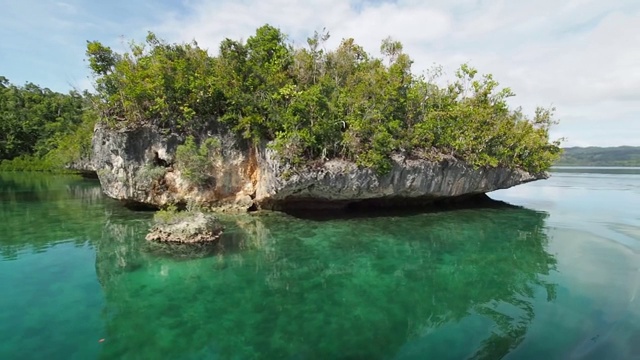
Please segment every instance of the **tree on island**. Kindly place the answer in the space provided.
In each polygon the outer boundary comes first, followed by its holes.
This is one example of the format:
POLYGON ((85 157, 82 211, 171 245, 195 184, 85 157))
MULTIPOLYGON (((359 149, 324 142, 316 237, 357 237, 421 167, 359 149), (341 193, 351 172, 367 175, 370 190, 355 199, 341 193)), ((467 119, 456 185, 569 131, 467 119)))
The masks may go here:
POLYGON ((129 52, 119 54, 97 42, 89 42, 87 52, 100 98, 99 113, 114 126, 133 127, 151 123, 161 127, 195 135, 208 128, 224 124, 246 139, 256 142, 267 140, 280 155, 294 164, 303 164, 309 161, 337 157, 355 161, 360 165, 374 168, 382 172, 389 170, 391 153, 403 152, 423 157, 436 157, 443 154, 455 156, 478 166, 516 166, 535 173, 548 169, 560 153, 559 142, 549 142, 549 128, 554 124, 553 109, 538 108, 532 119, 525 116, 520 109, 510 110, 506 100, 515 94, 508 88, 500 89, 491 75, 478 76, 477 70, 465 64, 456 73, 455 81, 444 87, 436 86, 435 80, 411 73, 412 60, 404 51, 401 43, 388 37, 382 42, 381 51, 386 59, 376 58, 367 53, 351 39, 344 39, 336 50, 325 51, 323 44, 329 37, 328 33, 315 33, 307 42, 308 48, 295 48, 280 30, 265 24, 244 42, 228 39, 222 40, 217 56, 211 56, 196 43, 168 44, 149 32, 144 44, 131 42, 129 52))
POLYGON ((216 55, 212 56, 195 42, 170 44, 149 32, 144 43, 130 42, 128 51, 120 54, 97 41, 88 41, 86 54, 94 77, 96 94, 57 94, 28 83, 23 89, 9 84, 4 77, 0 83, 0 121, 3 149, 0 160, 26 156, 54 159, 51 163, 71 162, 87 154, 96 117, 114 127, 134 128, 150 124, 202 141, 207 130, 225 128, 252 143, 266 141, 284 159, 297 166, 333 158, 342 158, 384 173, 390 169, 392 154, 397 152, 437 161, 444 156, 453 156, 477 166, 518 167, 535 174, 547 170, 560 155, 559 141, 549 141, 549 129, 554 124, 553 109, 538 108, 530 118, 519 109, 509 109, 507 99, 515 94, 508 88, 501 89, 491 75, 480 76, 477 70, 464 63, 456 72, 454 81, 442 87, 436 84, 443 71, 438 68, 424 76, 412 73, 412 61, 400 42, 387 38, 382 41, 380 58, 370 55, 352 39, 344 39, 336 49, 326 51, 325 43, 329 38, 329 32, 316 33, 307 40, 307 47, 294 47, 280 30, 265 24, 245 41, 223 40, 216 55))

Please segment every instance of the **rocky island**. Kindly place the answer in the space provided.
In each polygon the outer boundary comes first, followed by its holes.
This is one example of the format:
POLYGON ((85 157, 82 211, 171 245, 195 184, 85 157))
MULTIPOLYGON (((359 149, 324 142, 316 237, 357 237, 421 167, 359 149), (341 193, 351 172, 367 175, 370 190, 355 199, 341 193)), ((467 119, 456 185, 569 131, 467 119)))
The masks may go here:
POLYGON ((217 218, 211 214, 200 212, 184 212, 176 213, 168 212, 166 213, 157 213, 154 217, 154 224, 150 231, 146 236, 146 240, 162 243, 189 244, 201 244, 210 243, 218 240, 222 233, 223 228, 217 218))
POLYGON ((395 206, 467 199, 476 195, 544 178, 546 173, 532 174, 519 168, 499 167, 477 167, 451 156, 433 161, 396 154, 392 155, 392 169, 384 174, 379 174, 372 169, 359 167, 353 162, 340 159, 327 160, 318 165, 295 170, 277 158, 276 154, 266 146, 246 147, 231 136, 217 136, 224 145, 212 159, 210 169, 202 169, 208 183, 201 186, 194 186, 175 163, 176 147, 180 142, 177 136, 163 136, 158 128, 145 127, 131 131, 114 130, 98 126, 94 140, 94 163, 105 194, 132 207, 164 207, 171 204, 184 204, 191 203, 213 207, 217 210, 244 211, 255 209, 315 209, 340 208, 362 204, 381 206, 395 206), (155 155, 167 166, 156 165, 155 155))
POLYGON ((244 43, 227 39, 222 42, 216 58, 194 44, 167 44, 150 32, 144 44, 132 43, 129 53, 119 54, 97 42, 89 42, 87 52, 99 95, 96 110, 100 118, 93 132, 90 167, 96 171, 105 194, 131 207, 157 208, 193 205, 223 211, 275 210, 418 205, 469 200, 485 193, 548 177, 546 171, 560 153, 559 142, 549 142, 549 127, 554 123, 552 109, 538 109, 531 119, 518 110, 510 110, 505 100, 514 94, 507 88, 502 90, 489 74, 479 77, 476 70, 464 64, 456 73, 456 81, 442 88, 433 79, 442 72, 436 68, 428 76, 411 74, 411 60, 400 43, 388 38, 381 43, 382 60, 371 56, 348 38, 334 51, 323 50, 329 35, 316 33, 308 41, 309 48, 294 48, 280 31, 266 24, 244 43))

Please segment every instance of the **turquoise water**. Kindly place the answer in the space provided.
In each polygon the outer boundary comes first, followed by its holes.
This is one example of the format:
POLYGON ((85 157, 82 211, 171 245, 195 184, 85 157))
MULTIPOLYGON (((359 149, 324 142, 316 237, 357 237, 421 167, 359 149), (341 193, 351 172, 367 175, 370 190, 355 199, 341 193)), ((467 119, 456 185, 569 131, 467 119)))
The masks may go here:
POLYGON ((102 196, 97 182, 64 177, 0 173, 0 359, 501 359, 640 359, 640 169, 619 173, 586 170, 569 172, 558 169, 553 178, 490 194, 495 198, 521 206, 428 213, 378 214, 374 217, 304 219, 276 213, 222 218, 227 230, 213 256, 170 257, 148 248, 143 240, 152 214, 130 211, 102 196))

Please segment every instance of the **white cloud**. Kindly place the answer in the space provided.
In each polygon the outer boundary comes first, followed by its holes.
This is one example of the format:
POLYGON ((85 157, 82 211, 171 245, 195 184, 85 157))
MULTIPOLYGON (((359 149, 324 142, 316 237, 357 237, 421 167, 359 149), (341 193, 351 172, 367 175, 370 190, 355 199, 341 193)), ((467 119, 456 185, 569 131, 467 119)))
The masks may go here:
POLYGON ((74 5, 64 2, 56 2, 55 4, 59 7, 63 9, 68 13, 71 14, 75 14, 77 13, 77 9, 74 5))
POLYGON ((326 46, 334 47, 344 38, 352 37, 370 53, 378 56, 380 41, 390 35, 403 43, 415 62, 414 69, 420 72, 441 63, 449 76, 462 62, 468 62, 483 72, 493 73, 496 79, 517 92, 512 105, 521 105, 528 114, 538 105, 556 107, 561 123, 553 135, 569 137, 569 145, 599 145, 640 144, 640 34, 640 4, 635 0, 569 0, 562 2, 554 0, 432 0, 428 2, 416 0, 323 0, 220 0, 214 1, 192 0, 169 4, 115 0, 108 3, 74 0, 6 1, 0 16, 0 68, 20 67, 20 75, 39 83, 55 78, 58 83, 83 82, 87 72, 81 61, 84 56, 84 41, 96 39, 119 49, 119 36, 140 40, 147 30, 152 30, 171 41, 188 41, 195 39, 214 54, 222 38, 245 39, 252 35, 256 28, 266 23, 279 27, 297 44, 304 45, 306 37, 325 27, 333 35, 326 46))
POLYGON ((22 0, 18 1, 0 1, 0 75, 5 76, 14 83, 22 84, 28 81, 59 91, 66 91, 73 87, 85 88, 88 69, 84 61, 86 40, 99 40, 111 46, 118 45, 120 34, 127 38, 138 37, 145 32, 150 25, 158 22, 158 16, 166 13, 167 9, 158 4, 150 4, 136 1, 120 0, 112 0, 108 2, 95 2, 83 0, 22 0))
POLYGON ((640 144, 640 53, 640 6, 633 0, 619 1, 573 0, 561 3, 554 0, 528 1, 490 0, 430 1, 398 0, 394 2, 371 3, 366 1, 349 3, 341 0, 311 1, 261 0, 263 1, 189 1, 186 13, 173 15, 154 29, 173 41, 194 39, 215 53, 220 40, 225 37, 246 39, 258 27, 266 23, 279 27, 298 44, 304 44, 305 37, 325 27, 333 34, 328 46, 334 46, 343 38, 352 37, 368 51, 377 55, 380 41, 389 35, 403 42, 405 49, 415 61, 414 68, 419 71, 427 70, 433 63, 442 64, 449 75, 460 63, 468 62, 483 72, 493 73, 501 83, 510 87, 518 94, 512 104, 522 106, 529 114, 537 106, 555 106, 562 123, 553 134, 569 138, 567 145, 595 145, 640 144))

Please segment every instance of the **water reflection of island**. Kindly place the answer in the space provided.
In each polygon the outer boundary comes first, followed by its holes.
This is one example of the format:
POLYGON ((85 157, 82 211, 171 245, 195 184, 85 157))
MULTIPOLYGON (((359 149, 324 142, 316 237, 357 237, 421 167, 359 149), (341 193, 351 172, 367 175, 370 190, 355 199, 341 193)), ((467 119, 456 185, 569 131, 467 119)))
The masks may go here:
POLYGON ((408 358, 427 353, 436 358, 500 358, 522 342, 535 315, 534 298, 542 292, 548 302, 555 298, 555 286, 543 280, 555 265, 555 258, 545 251, 547 240, 543 228, 546 214, 523 209, 491 209, 383 218, 340 220, 318 222, 282 216, 244 217, 227 220, 228 230, 223 249, 216 256, 188 261, 181 261, 153 256, 142 250, 144 243, 139 240, 146 229, 144 222, 114 221, 108 224, 97 248, 96 269, 107 298, 106 321, 107 333, 102 355, 107 358, 134 354, 142 358, 173 358, 219 356, 223 358, 408 358), (471 326, 466 333, 455 328, 456 324, 471 326), (479 336, 475 343, 468 338, 473 332, 479 336))

